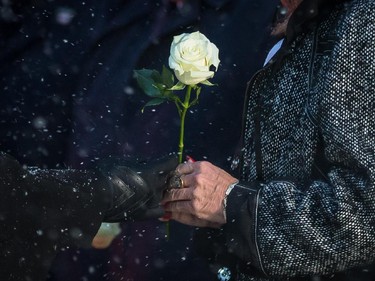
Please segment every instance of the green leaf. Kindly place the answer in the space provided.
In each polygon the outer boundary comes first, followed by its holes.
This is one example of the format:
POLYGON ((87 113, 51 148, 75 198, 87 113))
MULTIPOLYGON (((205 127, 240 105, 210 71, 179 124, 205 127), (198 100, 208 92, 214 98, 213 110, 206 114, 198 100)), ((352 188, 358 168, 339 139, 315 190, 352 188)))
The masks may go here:
POLYGON ((207 86, 217 86, 217 84, 213 84, 207 80, 203 81, 199 83, 206 85, 207 86))
POLYGON ((168 87, 164 84, 160 83, 154 83, 155 86, 162 92, 166 90, 167 88, 168 87))
POLYGON ((146 103, 144 107, 142 109, 142 114, 144 111, 145 107, 152 106, 156 106, 161 104, 165 102, 167 100, 163 98, 155 98, 153 99, 152 99, 146 103))
POLYGON ((199 96, 201 92, 201 87, 199 86, 195 86, 197 87, 194 87, 195 92, 195 96, 194 100, 190 103, 189 107, 196 105, 199 101, 199 96))
POLYGON ((166 89, 163 91, 163 97, 168 99, 169 100, 175 100, 177 97, 176 93, 175 95, 173 91, 166 89))
POLYGON ((136 77, 139 76, 144 76, 142 77, 147 78, 156 82, 161 82, 161 78, 160 74, 157 70, 151 69, 142 69, 138 70, 134 70, 134 73, 136 77))
POLYGON ((176 90, 183 90, 186 86, 186 85, 179 81, 177 84, 167 90, 173 90, 171 91, 176 90))
POLYGON ((159 79, 160 75, 157 71, 153 70, 146 69, 143 69, 139 70, 134 70, 134 74, 140 88, 145 92, 145 94, 151 97, 157 97, 162 95, 162 94, 161 90, 157 87, 156 83, 158 82, 157 79, 159 79))
POLYGON ((162 75, 162 83, 166 85, 167 88, 169 88, 173 87, 174 83, 174 76, 172 72, 166 67, 163 64, 162 75))
POLYGON ((196 92, 196 97, 198 98, 201 92, 201 87, 197 87, 196 92))

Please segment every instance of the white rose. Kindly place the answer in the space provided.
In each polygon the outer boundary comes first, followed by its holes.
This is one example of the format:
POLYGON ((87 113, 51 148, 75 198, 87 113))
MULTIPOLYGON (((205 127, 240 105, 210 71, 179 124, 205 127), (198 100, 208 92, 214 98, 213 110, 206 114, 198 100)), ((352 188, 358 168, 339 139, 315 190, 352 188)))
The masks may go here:
POLYGON ((195 85, 208 79, 214 77, 214 71, 209 70, 211 66, 214 66, 216 72, 220 61, 218 56, 219 52, 217 47, 207 39, 207 37, 199 32, 195 32, 193 33, 184 33, 174 37, 170 50, 169 67, 174 70, 174 72, 178 80, 184 84, 189 85, 195 85))

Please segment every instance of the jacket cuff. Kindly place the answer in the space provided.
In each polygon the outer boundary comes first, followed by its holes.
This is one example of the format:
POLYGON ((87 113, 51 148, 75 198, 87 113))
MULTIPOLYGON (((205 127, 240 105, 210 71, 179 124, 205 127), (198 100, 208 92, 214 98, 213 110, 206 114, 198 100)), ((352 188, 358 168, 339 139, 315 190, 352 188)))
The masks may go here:
POLYGON ((227 206, 226 210, 227 222, 224 228, 228 250, 231 253, 239 257, 241 261, 239 270, 245 273, 248 271, 254 272, 255 267, 261 275, 265 274, 262 265, 257 242, 257 211, 258 205, 260 184, 255 182, 249 183, 238 182, 227 197, 227 206))

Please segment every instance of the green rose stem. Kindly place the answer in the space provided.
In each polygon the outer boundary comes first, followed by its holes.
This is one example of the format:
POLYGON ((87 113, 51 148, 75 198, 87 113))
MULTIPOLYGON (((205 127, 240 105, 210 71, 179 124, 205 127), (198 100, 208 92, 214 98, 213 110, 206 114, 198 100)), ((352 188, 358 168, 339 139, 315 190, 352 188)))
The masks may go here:
POLYGON ((182 105, 182 110, 180 110, 180 128, 179 145, 179 149, 178 153, 179 157, 179 163, 182 163, 183 156, 184 142, 184 137, 185 121, 186 113, 190 106, 190 99, 192 87, 190 86, 188 86, 186 91, 185 98, 185 99, 182 105))
MULTIPOLYGON (((185 119, 188 109, 192 106, 198 103, 198 99, 202 88, 198 84, 209 86, 215 86, 207 80, 212 78, 218 67, 220 62, 219 56, 219 50, 215 44, 211 43, 207 37, 198 31, 191 33, 183 33, 174 37, 170 49, 170 55, 168 61, 170 70, 164 66, 161 72, 150 69, 142 69, 133 71, 138 83, 142 90, 152 99, 146 103, 142 110, 148 106, 156 106, 168 101, 175 102, 180 119, 180 130, 178 150, 178 155, 179 163, 183 163, 184 141, 185 119), (183 101, 175 91, 185 90, 185 96, 183 101), (191 99, 192 90, 194 90, 195 98, 191 99), (175 76, 178 81, 175 85, 175 76), (199 59, 197 59, 197 53, 199 53, 199 59), (212 66, 215 70, 211 71, 212 66), (172 71, 170 69, 174 71, 174 76, 172 71)), ((166 234, 166 238, 169 239, 169 224, 167 221, 166 234)))
MULTIPOLYGON (((180 99, 176 100, 176 105, 179 113, 180 119, 180 130, 178 150, 179 163, 183 163, 183 159, 184 139, 185 123, 185 118, 188 110, 191 106, 197 102, 199 94, 199 88, 195 89, 197 90, 196 92, 197 96, 195 100, 191 103, 190 102, 191 96, 192 86, 188 85, 185 96, 184 102, 183 103, 180 99)), ((166 221, 166 239, 169 240, 170 232, 170 223, 166 221)))

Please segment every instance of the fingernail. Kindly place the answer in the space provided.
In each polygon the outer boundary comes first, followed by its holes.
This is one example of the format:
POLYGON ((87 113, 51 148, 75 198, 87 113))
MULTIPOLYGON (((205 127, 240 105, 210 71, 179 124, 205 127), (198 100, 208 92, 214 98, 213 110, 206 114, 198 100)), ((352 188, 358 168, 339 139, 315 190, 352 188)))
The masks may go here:
POLYGON ((170 220, 172 216, 173 215, 169 212, 167 213, 165 213, 163 217, 159 218, 159 220, 165 222, 170 220))
POLYGON ((187 155, 186 158, 187 161, 190 162, 196 162, 191 156, 187 155))

